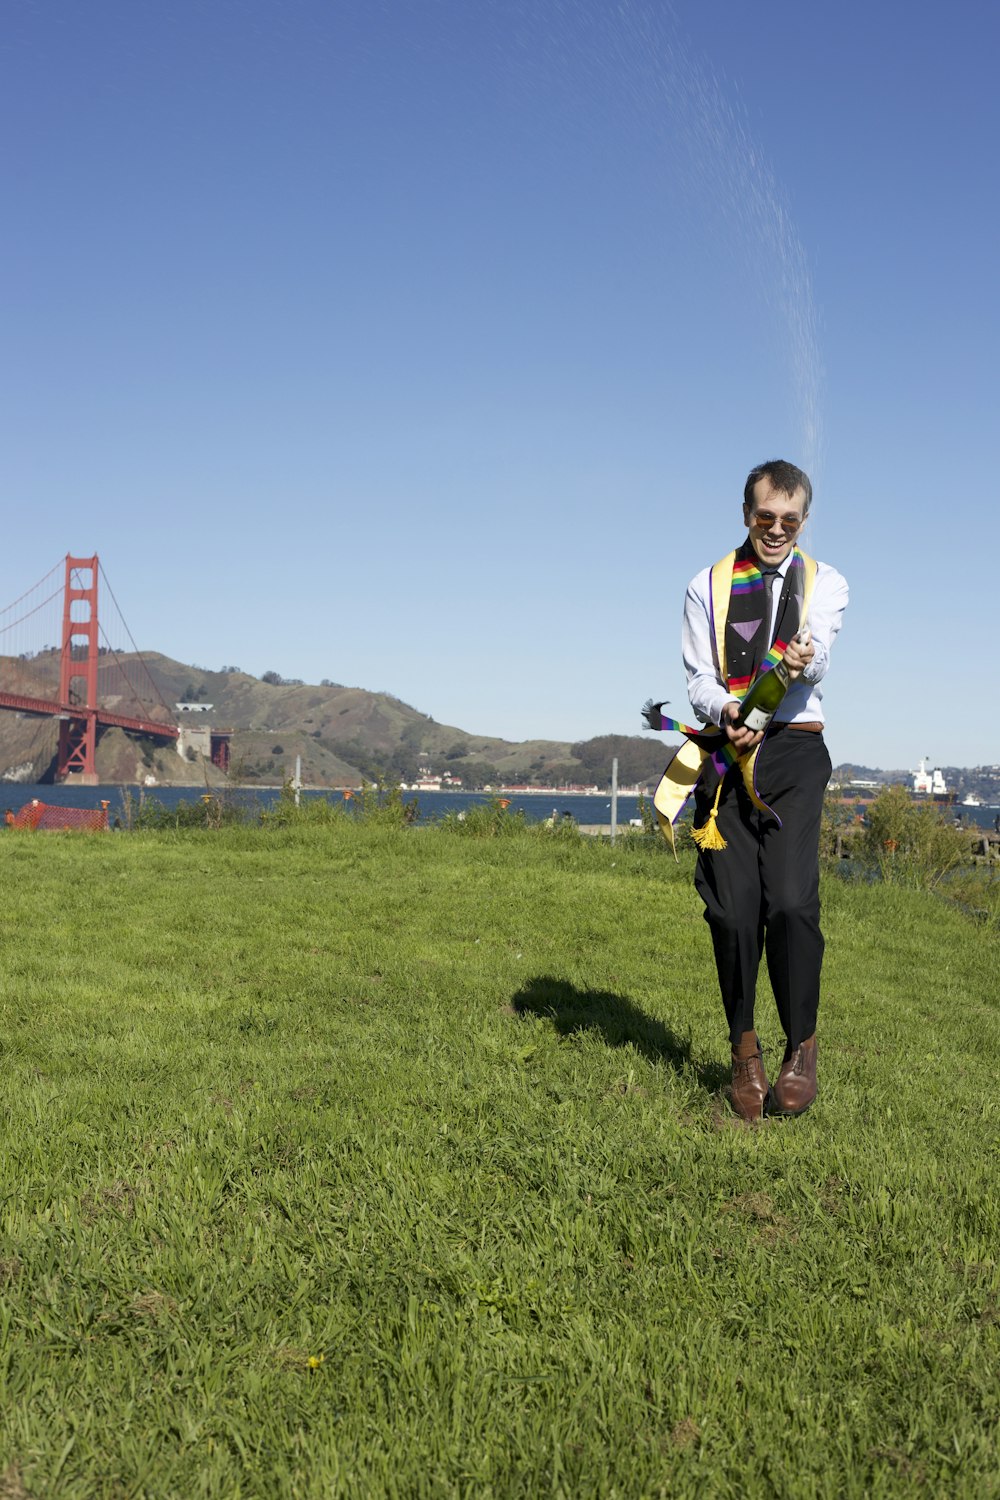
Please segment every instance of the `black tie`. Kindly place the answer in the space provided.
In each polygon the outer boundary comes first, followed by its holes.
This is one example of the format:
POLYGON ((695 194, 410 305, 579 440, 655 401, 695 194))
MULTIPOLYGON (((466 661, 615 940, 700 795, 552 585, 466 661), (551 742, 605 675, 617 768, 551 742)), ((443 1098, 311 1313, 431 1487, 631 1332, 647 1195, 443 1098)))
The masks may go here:
POLYGON ((772 642, 773 634, 771 623, 773 607, 773 587, 776 579, 780 581, 780 573, 776 570, 762 570, 762 579, 764 586, 764 595, 765 609, 764 618, 765 640, 765 652, 769 649, 772 642))

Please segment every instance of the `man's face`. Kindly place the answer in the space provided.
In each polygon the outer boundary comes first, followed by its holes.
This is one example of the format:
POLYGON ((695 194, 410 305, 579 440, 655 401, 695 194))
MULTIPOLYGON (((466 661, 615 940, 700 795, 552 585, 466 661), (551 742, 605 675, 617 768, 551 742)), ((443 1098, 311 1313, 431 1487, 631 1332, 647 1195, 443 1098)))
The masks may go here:
POLYGON ((749 540, 758 559, 769 567, 776 567, 783 563, 794 547, 799 530, 805 518, 805 492, 800 485, 791 496, 774 488, 769 477, 763 476, 753 487, 753 504, 743 506, 744 524, 748 526, 749 540))

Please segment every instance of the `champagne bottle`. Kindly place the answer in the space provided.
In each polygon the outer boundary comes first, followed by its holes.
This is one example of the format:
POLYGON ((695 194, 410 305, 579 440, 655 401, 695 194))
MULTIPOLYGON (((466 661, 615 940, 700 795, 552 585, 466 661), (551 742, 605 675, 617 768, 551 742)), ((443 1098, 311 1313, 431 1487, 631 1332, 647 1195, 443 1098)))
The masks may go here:
MULTIPOLYGON (((755 733, 764 731, 768 727, 790 684, 790 675, 782 658, 775 665, 756 680, 741 703, 735 722, 737 727, 745 727, 755 733)), ((794 639, 801 646, 808 646, 811 641, 811 632, 804 624, 794 639)))
POLYGON ((772 668, 757 678, 740 705, 740 709, 735 721, 737 727, 745 727, 754 733, 761 732, 767 728, 786 693, 790 680, 788 671, 783 660, 779 660, 772 668))

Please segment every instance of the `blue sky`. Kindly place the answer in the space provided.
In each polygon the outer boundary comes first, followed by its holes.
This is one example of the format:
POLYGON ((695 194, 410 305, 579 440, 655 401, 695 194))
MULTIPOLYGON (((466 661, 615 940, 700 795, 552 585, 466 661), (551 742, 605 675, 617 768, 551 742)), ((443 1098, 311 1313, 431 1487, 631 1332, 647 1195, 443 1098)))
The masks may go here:
POLYGON ((986 576, 998 529, 994 502, 998 341, 997 55, 1000 13, 987 3, 699 4, 581 0, 3 0, 0 60, 0 184, 3 204, 0 474, 6 513, 0 603, 11 601, 65 553, 98 553, 136 640, 182 660, 388 690, 447 724, 514 739, 636 732, 647 695, 685 707, 678 623, 686 580, 738 541, 743 477, 756 461, 782 455, 811 468, 817 497, 805 547, 846 573, 853 597, 825 693, 832 757, 886 767, 1000 762, 1000 724, 991 669, 998 593, 986 576))

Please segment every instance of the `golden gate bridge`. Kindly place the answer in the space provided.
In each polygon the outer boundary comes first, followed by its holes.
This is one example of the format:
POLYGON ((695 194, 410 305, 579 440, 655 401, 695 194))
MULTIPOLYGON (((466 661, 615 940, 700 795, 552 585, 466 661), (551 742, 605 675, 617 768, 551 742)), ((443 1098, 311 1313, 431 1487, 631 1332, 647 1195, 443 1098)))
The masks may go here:
POLYGON ((179 741, 180 731, 151 671, 133 642, 96 554, 91 557, 66 556, 33 587, 0 612, 0 709, 58 721, 58 734, 54 770, 56 780, 72 779, 86 785, 97 785, 96 750, 100 734, 106 727, 117 727, 129 734, 166 743, 179 741), (121 626, 131 643, 132 652, 119 651, 111 642, 98 611, 99 578, 103 582, 121 626), (61 605, 58 647, 37 642, 52 630, 52 614, 61 605))

